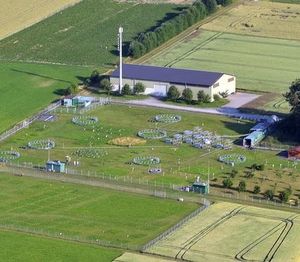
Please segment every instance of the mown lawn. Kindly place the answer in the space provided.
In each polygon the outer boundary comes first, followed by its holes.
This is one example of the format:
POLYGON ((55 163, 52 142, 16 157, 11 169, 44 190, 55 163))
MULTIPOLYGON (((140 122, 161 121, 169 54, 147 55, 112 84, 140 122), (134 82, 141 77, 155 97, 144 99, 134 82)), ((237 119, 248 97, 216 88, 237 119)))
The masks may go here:
POLYGON ((31 64, 27 63, 5 62, 0 62, 0 69, 0 133, 7 129, 14 124, 32 115, 45 107, 60 96, 56 93, 69 86, 71 82, 80 82, 79 78, 88 76, 91 70, 89 68, 65 66, 31 64))
POLYGON ((112 63, 116 63, 117 59, 117 38, 118 28, 121 24, 124 28, 124 45, 139 33, 149 29, 155 26, 167 16, 168 17, 177 12, 177 5, 171 4, 146 4, 128 3, 110 0, 85 0, 75 6, 67 9, 35 25, 0 42, 0 59, 32 60, 36 61, 59 62, 64 64, 91 65, 100 67, 104 65, 112 68, 112 63))
POLYGON ((4 231, 0 231, 0 245, 1 243, 0 256, 2 261, 13 262, 35 262, 46 261, 53 262, 62 261, 67 262, 82 261, 90 262, 95 261, 110 262, 122 253, 120 251, 113 249, 108 249, 93 245, 82 244, 49 238, 45 238, 40 236, 20 233, 21 232, 4 231))
POLYGON ((176 201, 126 193, 87 186, 69 184, 61 182, 39 180, 26 177, 18 177, 6 175, 2 173, 0 175, 1 191, 0 193, 2 200, 0 204, 1 213, 0 218, 0 225, 28 231, 37 231, 38 233, 58 237, 63 237, 98 243, 104 241, 116 244, 141 245, 145 243, 180 220, 199 206, 193 203, 181 203, 176 201))

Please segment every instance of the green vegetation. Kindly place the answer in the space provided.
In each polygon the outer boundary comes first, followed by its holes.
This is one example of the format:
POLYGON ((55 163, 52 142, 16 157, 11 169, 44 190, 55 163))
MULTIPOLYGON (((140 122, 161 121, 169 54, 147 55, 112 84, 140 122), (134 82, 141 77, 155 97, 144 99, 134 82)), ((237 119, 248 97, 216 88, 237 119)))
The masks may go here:
POLYGON ((292 81, 299 76, 297 68, 300 66, 300 53, 297 51, 300 47, 300 42, 291 40, 287 40, 240 35, 225 33, 219 33, 208 31, 200 31, 194 34, 194 37, 186 41, 177 43, 172 47, 153 57, 148 63, 161 66, 169 66, 181 68, 189 68, 230 73, 236 75, 238 80, 237 87, 252 90, 275 92, 280 93, 286 91, 286 87, 292 81), (279 53, 282 55, 274 55, 279 53))
POLYGON ((70 262, 79 261, 94 262, 98 261, 109 262, 121 254, 121 251, 113 249, 107 249, 97 246, 75 243, 61 240, 46 238, 39 236, 34 236, 18 232, 0 231, 0 242, 1 246, 0 253, 1 260, 6 261, 12 261, 33 262, 44 261, 55 262, 59 261, 70 262))
POLYGON ((117 36, 118 28, 121 24, 124 28, 124 42, 131 41, 137 34, 155 26, 160 20, 164 20, 166 15, 171 16, 172 13, 176 13, 176 5, 170 4, 140 4, 120 2, 111 0, 86 0, 51 17, 0 42, 0 59, 15 60, 31 60, 45 62, 51 62, 76 65, 110 66, 117 62, 116 52, 117 36))
MULTIPOLYGON (((155 254, 192 261, 197 261, 201 252, 201 258, 208 262, 219 261, 230 262, 242 257, 252 260, 262 261, 267 257, 271 257, 275 261, 294 261, 300 254, 298 247, 300 227, 300 221, 295 213, 286 212, 239 205, 230 203, 218 203, 213 205, 185 224, 167 238, 159 242, 147 251, 155 254), (294 223, 284 220, 288 218, 294 223), (275 251, 274 245, 279 248, 275 251), (193 242, 188 241, 193 238, 193 242), (279 240, 276 245, 277 238, 279 240)), ((137 259, 138 262, 143 261, 137 259)))
POLYGON ((0 76, 1 80, 0 89, 0 124, 0 133, 7 129, 14 124, 28 117, 42 109, 65 92, 64 89, 68 87, 73 82, 79 82, 79 77, 85 77, 90 74, 90 69, 86 68, 68 66, 46 65, 22 63, 2 62, 0 65, 0 76))
POLYGON ((296 4, 300 4, 300 0, 271 0, 271 2, 278 2, 283 3, 296 4))
POLYGON ((102 189, 95 187, 67 184, 62 182, 46 181, 24 177, 9 176, 1 174, 0 179, 2 200, 0 205, 1 209, 0 224, 4 227, 14 228, 18 230, 30 232, 37 232, 42 235, 46 235, 90 242, 101 244, 101 241, 109 241, 113 244, 117 244, 140 245, 150 240, 160 233, 168 228, 197 207, 197 205, 192 203, 181 203, 174 201, 102 189))

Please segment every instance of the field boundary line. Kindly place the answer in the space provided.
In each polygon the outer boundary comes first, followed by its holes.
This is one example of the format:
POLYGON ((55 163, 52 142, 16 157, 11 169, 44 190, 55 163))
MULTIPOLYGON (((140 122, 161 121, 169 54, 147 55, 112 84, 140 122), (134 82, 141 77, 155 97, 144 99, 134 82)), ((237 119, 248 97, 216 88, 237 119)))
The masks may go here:
POLYGON ((201 26, 210 22, 222 15, 227 13, 227 12, 243 3, 243 1, 238 0, 228 6, 224 7, 216 12, 216 13, 210 15, 205 18, 197 23, 187 28, 186 30, 175 36, 169 40, 148 53, 141 57, 142 58, 135 59, 131 59, 130 62, 138 64, 142 64, 147 62, 148 60, 153 58, 159 55, 164 52, 165 49, 173 47, 177 45, 183 41, 188 37, 194 33, 195 31, 199 30, 201 26))
POLYGON ((208 200, 204 199, 203 204, 203 205, 187 216, 183 218, 183 219, 173 226, 164 232, 159 235, 155 238, 146 244, 141 248, 141 251, 144 252, 148 249, 150 248, 158 242, 164 239, 171 234, 177 230, 193 218, 199 214, 211 205, 211 204, 208 200))

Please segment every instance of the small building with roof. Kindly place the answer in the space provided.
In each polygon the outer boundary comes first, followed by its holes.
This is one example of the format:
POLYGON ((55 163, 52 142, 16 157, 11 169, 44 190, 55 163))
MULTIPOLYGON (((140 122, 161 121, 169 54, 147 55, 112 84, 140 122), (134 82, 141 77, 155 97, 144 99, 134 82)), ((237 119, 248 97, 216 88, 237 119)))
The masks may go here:
MULTIPOLYGON (((166 97, 168 90, 172 85, 176 86, 181 93, 184 89, 189 88, 193 91, 193 99, 197 101, 197 95, 200 90, 204 91, 204 93, 209 95, 212 103, 214 94, 220 95, 222 93, 232 94, 236 92, 236 77, 232 75, 219 72, 214 72, 195 70, 174 68, 143 65, 127 64, 123 64, 123 84, 128 84, 132 89, 136 83, 141 82, 145 85, 146 88, 144 94, 162 97, 166 97)), ((119 67, 110 75, 110 81, 113 87, 113 91, 117 91, 119 88, 119 67)))
POLYGON ((62 106, 69 107, 87 107, 92 104, 93 99, 92 97, 80 96, 68 96, 64 98, 63 98, 62 102, 62 106))
POLYGON ((64 173, 65 171, 65 163, 60 161, 56 161, 58 160, 54 161, 47 161, 46 166, 46 171, 51 172, 64 173))

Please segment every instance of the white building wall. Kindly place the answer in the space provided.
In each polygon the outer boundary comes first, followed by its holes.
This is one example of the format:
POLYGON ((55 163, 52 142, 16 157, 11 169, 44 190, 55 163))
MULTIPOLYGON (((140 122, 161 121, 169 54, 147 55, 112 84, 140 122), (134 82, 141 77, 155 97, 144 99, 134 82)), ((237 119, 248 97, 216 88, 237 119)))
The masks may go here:
POLYGON ((217 94, 220 95, 220 93, 228 91, 228 94, 232 94, 236 92, 236 77, 231 75, 224 74, 211 88, 211 95, 213 99, 213 95, 217 94))

